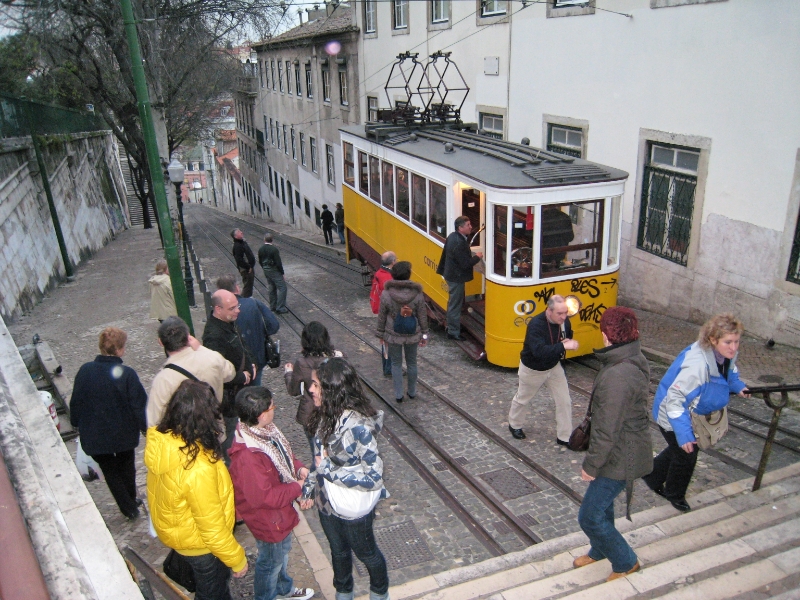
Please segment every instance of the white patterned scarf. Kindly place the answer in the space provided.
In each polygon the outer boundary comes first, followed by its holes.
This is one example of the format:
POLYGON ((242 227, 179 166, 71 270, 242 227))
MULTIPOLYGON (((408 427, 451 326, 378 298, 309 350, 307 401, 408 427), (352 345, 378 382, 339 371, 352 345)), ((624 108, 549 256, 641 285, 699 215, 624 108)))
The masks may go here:
POLYGON ((274 423, 270 423, 267 427, 249 426, 240 421, 237 430, 247 448, 254 448, 266 454, 271 460, 278 471, 282 483, 289 483, 297 481, 294 470, 293 455, 291 445, 274 423))

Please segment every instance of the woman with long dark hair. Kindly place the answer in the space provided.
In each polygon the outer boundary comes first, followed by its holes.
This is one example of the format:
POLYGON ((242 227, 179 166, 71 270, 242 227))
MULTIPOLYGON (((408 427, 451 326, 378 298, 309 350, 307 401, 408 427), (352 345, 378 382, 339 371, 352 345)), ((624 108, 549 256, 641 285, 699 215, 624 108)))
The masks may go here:
POLYGON ((315 321, 310 321, 304 328, 301 335, 301 356, 293 363, 287 363, 284 368, 285 380, 287 391, 291 396, 301 396, 296 415, 296 422, 303 427, 313 456, 313 431, 309 427, 310 418, 314 408, 314 401, 310 394, 311 374, 324 360, 338 356, 344 356, 341 352, 334 349, 328 332, 324 325, 315 321))
POLYGON ((192 568, 196 584, 195 600, 231 600, 228 584, 232 568, 235 577, 243 577, 247 571, 247 561, 244 550, 232 535, 235 519, 234 494, 231 479, 222 459, 220 436, 223 432, 219 402, 208 384, 187 379, 183 381, 171 399, 158 426, 148 429, 145 462, 148 469, 147 485, 148 499, 153 525, 162 543, 178 552, 192 568))
POLYGON ((305 481, 303 497, 308 498, 314 493, 322 527, 330 544, 336 594, 336 600, 353 600, 352 551, 364 564, 370 576, 370 600, 388 600, 389 583, 386 562, 376 543, 373 531, 374 508, 379 499, 389 496, 383 484, 383 462, 379 453, 376 437, 382 427, 384 412, 375 410, 365 396, 356 372, 346 360, 337 357, 323 361, 312 375, 310 390, 315 406, 308 427, 315 432, 314 441, 315 472, 305 481))

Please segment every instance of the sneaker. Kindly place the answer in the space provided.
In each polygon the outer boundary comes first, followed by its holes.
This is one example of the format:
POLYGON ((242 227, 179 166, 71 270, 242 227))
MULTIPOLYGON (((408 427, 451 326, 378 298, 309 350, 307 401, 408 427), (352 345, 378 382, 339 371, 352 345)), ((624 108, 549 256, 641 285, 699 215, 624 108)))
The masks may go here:
POLYGON ((313 597, 315 593, 313 589, 309 588, 302 588, 294 587, 292 591, 287 595, 278 595, 277 598, 283 598, 297 600, 307 600, 313 597))

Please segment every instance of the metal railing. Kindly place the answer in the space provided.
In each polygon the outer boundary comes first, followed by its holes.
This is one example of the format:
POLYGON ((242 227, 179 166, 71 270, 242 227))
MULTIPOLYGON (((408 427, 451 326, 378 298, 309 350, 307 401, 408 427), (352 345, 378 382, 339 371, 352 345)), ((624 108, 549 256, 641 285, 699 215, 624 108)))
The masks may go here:
POLYGON ((109 128, 102 118, 91 112, 79 111, 5 94, 0 92, 0 135, 2 139, 28 136, 34 133, 39 135, 56 134, 67 134, 105 130, 109 128), (26 114, 31 114, 33 118, 29 123, 26 114))
POLYGON ((772 418, 759 465, 752 488, 753 492, 760 488, 775 438, 782 409, 787 406, 789 400, 788 395, 789 392, 800 391, 800 385, 775 385, 773 386, 753 387, 747 388, 751 394, 762 394, 766 405, 773 410, 772 418), (780 393, 780 401, 776 402, 772 400, 771 393, 780 393))
POLYGON ((134 550, 126 546, 122 552, 130 571, 140 590, 145 600, 157 600, 154 591, 167 600, 190 600, 177 586, 164 575, 157 571, 134 550))

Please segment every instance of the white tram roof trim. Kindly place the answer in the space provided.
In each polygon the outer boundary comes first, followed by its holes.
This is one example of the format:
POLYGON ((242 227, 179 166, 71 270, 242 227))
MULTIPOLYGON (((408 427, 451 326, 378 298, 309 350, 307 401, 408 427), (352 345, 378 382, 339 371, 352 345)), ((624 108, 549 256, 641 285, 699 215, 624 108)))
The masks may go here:
POLYGON ((414 132, 404 133, 378 142, 373 138, 368 138, 362 126, 341 127, 342 132, 358 138, 370 144, 376 144, 436 164, 494 188, 517 189, 538 189, 626 180, 628 176, 627 172, 588 161, 546 151, 530 146, 500 140, 476 134, 442 129, 424 129, 414 132), (453 145, 453 151, 446 153, 444 145, 449 142, 453 145))

